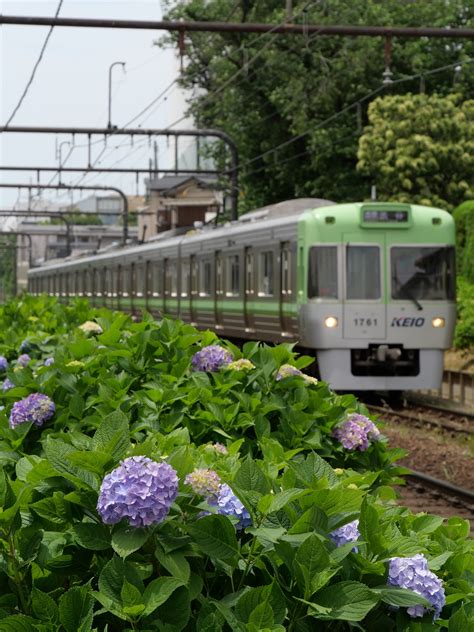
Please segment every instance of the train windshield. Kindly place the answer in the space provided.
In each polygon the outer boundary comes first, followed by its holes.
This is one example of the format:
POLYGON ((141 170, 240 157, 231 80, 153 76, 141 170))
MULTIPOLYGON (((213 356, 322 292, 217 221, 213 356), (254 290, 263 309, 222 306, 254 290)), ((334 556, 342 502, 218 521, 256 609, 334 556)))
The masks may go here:
POLYGON ((453 247, 435 247, 406 246, 391 248, 392 299, 425 300, 455 300, 455 260, 453 247))

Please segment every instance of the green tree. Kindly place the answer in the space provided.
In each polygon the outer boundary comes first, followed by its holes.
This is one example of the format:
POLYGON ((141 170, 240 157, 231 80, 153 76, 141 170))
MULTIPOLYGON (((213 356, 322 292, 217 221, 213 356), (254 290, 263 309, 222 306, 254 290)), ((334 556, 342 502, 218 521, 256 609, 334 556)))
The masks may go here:
POLYGON ((375 99, 369 107, 369 124, 359 142, 358 169, 372 179, 380 199, 413 202, 450 209, 463 201, 474 197, 473 169, 474 165, 474 100, 462 102, 459 95, 440 96, 420 94, 393 96, 375 99))
MULTIPOLYGON (((435 69, 468 59, 474 52, 474 45, 471 41, 418 38, 394 40, 391 64, 394 82, 388 89, 382 83, 385 66, 383 41, 378 38, 349 38, 321 36, 282 36, 273 34, 203 33, 186 33, 185 62, 180 84, 190 90, 189 108, 199 127, 221 127, 237 141, 241 162, 240 181, 242 210, 292 197, 311 195, 342 201, 368 197, 371 179, 356 169, 358 140, 366 121, 367 106, 374 97, 388 91, 392 94, 403 94, 424 88, 427 93, 449 94, 456 79, 456 92, 465 96, 474 91, 474 64, 466 64, 455 74, 453 67, 431 73, 435 69)), ((314 2, 294 0, 294 23, 419 26, 468 26, 473 24, 473 9, 462 0, 419 2, 364 0, 337 0, 314 2)), ((169 0, 167 17, 173 19, 282 23, 285 19, 285 3, 281 0, 182 0, 176 3, 169 0)), ((177 42, 177 33, 161 39, 162 46, 177 42)))

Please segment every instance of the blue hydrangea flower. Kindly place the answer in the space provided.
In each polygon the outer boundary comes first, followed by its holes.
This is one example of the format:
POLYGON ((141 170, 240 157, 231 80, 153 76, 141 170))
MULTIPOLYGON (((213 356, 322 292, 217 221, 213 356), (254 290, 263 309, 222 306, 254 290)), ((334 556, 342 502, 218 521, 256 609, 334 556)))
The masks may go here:
POLYGON ((237 529, 244 529, 252 524, 250 514, 242 503, 235 495, 229 485, 221 483, 216 499, 208 499, 209 504, 217 507, 217 513, 227 516, 232 516, 238 519, 237 529))
POLYGON ((2 391, 5 392, 10 389, 15 387, 15 385, 9 378, 5 378, 2 385, 2 391))
POLYGON ((54 364, 54 359, 53 357, 49 357, 45 359, 43 364, 47 367, 52 366, 50 365, 54 364))
POLYGON ((54 415, 55 409, 55 404, 50 398, 43 394, 39 393, 34 393, 17 402, 15 402, 10 413, 9 424, 12 429, 23 423, 31 422, 38 426, 42 426, 44 422, 48 420, 54 415))
POLYGON ((369 447, 370 440, 377 440, 380 436, 380 432, 373 422, 363 415, 355 413, 352 413, 346 421, 341 424, 334 429, 333 434, 341 443, 345 449, 364 451, 369 447))
POLYGON ((387 585, 408 589, 411 590, 425 598, 431 604, 431 608, 426 608, 422 605, 411 606, 407 609, 407 613, 412 617, 422 617, 426 611, 434 609, 434 619, 439 618, 442 609, 446 601, 442 582, 428 567, 428 562, 424 555, 418 554, 414 556, 405 558, 395 557, 390 559, 387 585))
MULTIPOLYGON (((329 533, 330 539, 335 543, 337 547, 341 546, 349 542, 357 541, 360 537, 360 533, 358 529, 359 520, 355 520, 351 522, 336 529, 329 533)), ((352 548, 353 553, 358 551, 357 547, 352 548)))
POLYGON ((178 479, 176 471, 168 464, 164 462, 158 463, 145 456, 137 456, 127 458, 103 479, 97 505, 97 510, 105 524, 116 524, 125 518, 132 527, 143 527, 162 522, 168 514, 171 506, 178 493, 178 479))
POLYGON ((0 371, 4 371, 7 370, 8 366, 8 362, 6 358, 4 356, 0 356, 0 371))
POLYGON ((298 376, 302 376, 302 372, 295 367, 289 364, 283 364, 279 368, 275 378, 277 382, 287 377, 298 376))
POLYGON ((193 370, 198 371, 209 371, 214 372, 218 371, 221 367, 226 366, 231 363, 233 358, 231 353, 218 345, 209 345, 194 354, 192 361, 193 370))
POLYGON ((213 470, 198 468, 186 476, 184 480, 185 484, 190 485, 194 493, 208 498, 217 497, 221 481, 217 473, 213 470))
POLYGON ((31 360, 30 356, 27 354, 23 354, 19 356, 17 360, 17 365, 24 368, 27 367, 31 360))

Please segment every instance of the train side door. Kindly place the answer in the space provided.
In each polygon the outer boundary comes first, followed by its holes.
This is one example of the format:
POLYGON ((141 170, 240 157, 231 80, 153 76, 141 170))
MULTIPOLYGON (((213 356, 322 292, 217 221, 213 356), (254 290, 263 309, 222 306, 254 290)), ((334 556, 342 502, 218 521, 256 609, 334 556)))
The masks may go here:
POLYGON ((371 232, 362 236, 358 233, 353 234, 347 233, 343 235, 343 338, 350 339, 384 340, 386 336, 386 302, 384 281, 385 277, 385 237, 383 233, 377 233, 371 232))
POLYGON ((293 309, 296 305, 295 300, 295 296, 292 279, 293 279, 293 259, 295 254, 292 250, 290 242, 282 242, 280 245, 279 262, 280 272, 280 295, 279 299, 280 319, 280 323, 281 331, 283 336, 290 336, 294 333, 296 325, 295 311, 293 309))
POLYGON ((215 253, 215 285, 214 283, 215 291, 215 323, 216 327, 221 328, 223 327, 224 291, 224 259, 222 253, 219 251, 215 253))
POLYGON ((244 254, 244 313, 245 329, 248 331, 254 331, 255 329, 254 306, 255 292, 255 256, 252 247, 246 247, 244 254))

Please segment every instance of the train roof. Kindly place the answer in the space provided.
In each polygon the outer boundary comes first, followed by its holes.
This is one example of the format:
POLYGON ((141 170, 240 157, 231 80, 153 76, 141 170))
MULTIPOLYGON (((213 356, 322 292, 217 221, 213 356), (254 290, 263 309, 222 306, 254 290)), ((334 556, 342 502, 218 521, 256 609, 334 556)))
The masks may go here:
MULTIPOLYGON (((253 233, 259 228, 267 230, 297 223, 308 212, 321 210, 327 207, 336 218, 341 230, 354 223, 354 214, 357 213, 357 226, 360 221, 359 213, 362 206, 378 208, 394 206, 390 203, 378 202, 364 202, 337 204, 328 200, 317 198, 298 198, 259 208, 243 215, 236 221, 216 226, 205 226, 201 228, 188 230, 186 233, 171 231, 159 235, 153 240, 143 244, 135 244, 70 258, 52 260, 28 272, 33 274, 37 271, 74 266, 78 264, 87 264, 93 261, 120 259, 129 255, 142 257, 148 253, 156 251, 157 247, 164 248, 204 241, 211 238, 228 237, 230 229, 233 235, 253 233)), ((453 217, 447 212, 436 208, 417 205, 399 204, 410 209, 413 219, 420 229, 431 226, 431 213, 428 217, 427 211, 433 211, 444 218, 445 225, 453 224, 453 217)), ((307 218, 324 225, 324 215, 317 213, 307 218)), ((379 228, 384 229, 383 224, 379 228)))

